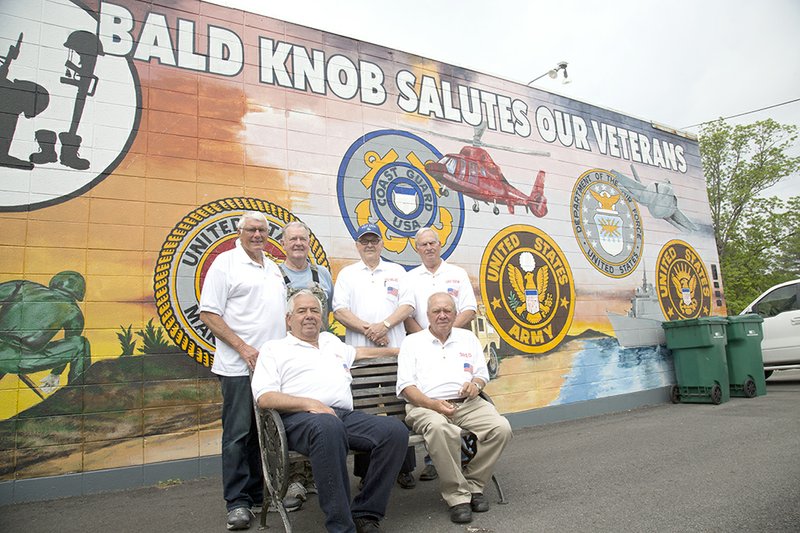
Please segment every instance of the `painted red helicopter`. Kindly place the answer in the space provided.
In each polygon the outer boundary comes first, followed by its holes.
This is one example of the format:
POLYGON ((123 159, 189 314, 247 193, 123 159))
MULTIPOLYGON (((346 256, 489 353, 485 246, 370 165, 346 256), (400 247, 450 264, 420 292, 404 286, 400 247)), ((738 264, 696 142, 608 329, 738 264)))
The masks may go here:
MULTIPOLYGON (((507 181, 500 168, 482 146, 542 156, 549 156, 549 152, 541 152, 487 144, 480 140, 486 128, 485 123, 476 127, 471 146, 464 146, 458 154, 448 153, 437 162, 430 162, 425 165, 426 171, 442 185, 441 193, 445 195, 449 194, 448 188, 470 197, 474 200, 472 208, 474 212, 479 212, 479 201, 493 205, 493 214, 498 215, 500 211, 498 204, 505 204, 512 215, 516 206, 524 206, 526 211, 538 217, 544 217, 547 213, 547 201, 544 195, 544 183, 545 173, 542 169, 538 173, 530 195, 526 195, 507 181)), ((469 140, 436 133, 439 135, 457 140, 469 142, 469 140)))

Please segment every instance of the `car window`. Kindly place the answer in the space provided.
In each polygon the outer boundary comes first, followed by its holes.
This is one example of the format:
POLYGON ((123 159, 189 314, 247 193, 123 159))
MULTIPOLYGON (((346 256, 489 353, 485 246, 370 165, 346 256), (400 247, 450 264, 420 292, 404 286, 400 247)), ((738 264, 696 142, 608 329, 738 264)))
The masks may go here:
POLYGON ((798 288, 798 284, 792 284, 792 285, 781 287, 767 294, 757 303, 753 307, 753 311, 764 317, 771 317, 787 311, 800 309, 797 296, 798 288))

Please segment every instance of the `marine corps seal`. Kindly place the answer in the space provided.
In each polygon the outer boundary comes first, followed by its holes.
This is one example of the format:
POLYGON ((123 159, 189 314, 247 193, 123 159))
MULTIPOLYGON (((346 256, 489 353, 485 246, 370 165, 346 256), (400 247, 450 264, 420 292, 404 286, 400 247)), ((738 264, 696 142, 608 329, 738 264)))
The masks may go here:
POLYGON ((668 320, 686 319, 709 316, 711 309, 711 288, 707 272, 703 261, 694 249, 688 243, 678 240, 672 240, 665 244, 658 256, 656 264, 657 278, 656 286, 660 305, 664 314, 668 320))
POLYGON ((535 227, 524 225, 513 225, 502 230, 493 237, 485 249, 481 262, 480 276, 482 300, 487 303, 486 310, 489 320, 504 340, 512 346, 526 353, 543 353, 556 347, 566 335, 572 322, 575 308, 575 293, 572 273, 563 253, 550 236, 535 227))
POLYGON ((571 210, 573 230, 577 241, 585 257, 595 269, 609 277, 620 278, 630 275, 636 268, 642 256, 643 240, 643 227, 640 213, 633 198, 624 188, 620 187, 614 175, 602 169, 592 169, 583 173, 576 182, 571 195, 571 210))
MULTIPOLYGON (((270 258, 279 262, 285 259, 286 255, 278 240, 280 232, 285 224, 298 219, 284 208, 266 201, 252 198, 226 198, 206 204, 189 213, 179 221, 166 238, 159 254, 154 274, 154 294, 159 317, 171 340, 196 361, 210 368, 213 362, 214 336, 200 320, 199 299, 205 275, 217 255, 234 247, 237 239, 237 222, 244 211, 259 211, 265 213, 268 224, 268 239, 265 245, 265 252, 270 258)), ((327 257, 318 240, 312 232, 310 239, 311 258, 315 263, 328 267, 327 257)))

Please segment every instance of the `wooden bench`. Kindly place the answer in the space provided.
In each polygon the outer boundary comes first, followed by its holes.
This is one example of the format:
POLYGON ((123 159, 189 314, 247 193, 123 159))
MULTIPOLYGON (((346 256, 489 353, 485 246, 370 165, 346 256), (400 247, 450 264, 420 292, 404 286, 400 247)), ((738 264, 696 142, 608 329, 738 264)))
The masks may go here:
MULTIPOLYGON (((271 409, 261 410, 256 407, 256 416, 265 482, 265 495, 261 518, 261 528, 266 527, 267 508, 271 504, 277 509, 287 533, 291 533, 292 527, 282 501, 287 493, 290 461, 302 459, 303 455, 289 449, 283 424, 279 413, 271 409)), ((397 364, 397 357, 359 359, 350 370, 353 378, 351 387, 355 409, 377 415, 394 416, 404 421, 406 402, 396 396, 397 364)), ((465 431, 463 435, 462 450, 462 467, 474 457, 477 445, 477 440, 474 434, 465 431)), ((409 446, 424 445, 423 437, 410 431, 409 446)), ((503 504, 507 503, 498 481, 493 474, 492 480, 499 496, 499 503, 503 504)), ((489 397, 481 394, 487 401, 491 401, 489 397)))

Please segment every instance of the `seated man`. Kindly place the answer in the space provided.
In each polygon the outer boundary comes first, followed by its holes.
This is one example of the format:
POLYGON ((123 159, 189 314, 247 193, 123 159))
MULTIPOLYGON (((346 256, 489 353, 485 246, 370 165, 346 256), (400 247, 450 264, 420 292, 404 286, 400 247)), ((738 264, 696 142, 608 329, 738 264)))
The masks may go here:
POLYGON ((267 342, 261 347, 252 382, 253 394, 259 407, 275 409, 281 412, 289 447, 309 457, 321 507, 326 517, 325 525, 328 532, 380 531, 380 520, 384 517, 390 493, 408 446, 408 429, 396 418, 371 415, 353 409, 350 368, 356 358, 395 355, 397 348, 363 347, 356 349, 343 343, 332 333, 320 332, 322 304, 311 291, 303 289, 288 299, 286 323, 289 332, 285 338, 267 342), (369 453, 370 467, 364 479, 364 488, 350 503, 350 483, 346 463, 348 448, 369 453))
POLYGON ((440 491, 450 510, 450 520, 455 523, 467 523, 472 521, 472 512, 485 512, 490 508, 482 490, 493 474, 494 465, 512 436, 510 424, 491 404, 478 396, 489 380, 489 376, 480 342, 471 331, 453 327, 456 315, 454 300, 448 293, 439 292, 431 295, 427 303, 428 328, 406 337, 401 346, 398 361, 397 394, 409 402, 406 408, 406 421, 416 433, 421 434, 439 474, 440 491), (461 432, 462 428, 475 434, 478 441, 476 454, 466 467, 461 468, 461 432))

